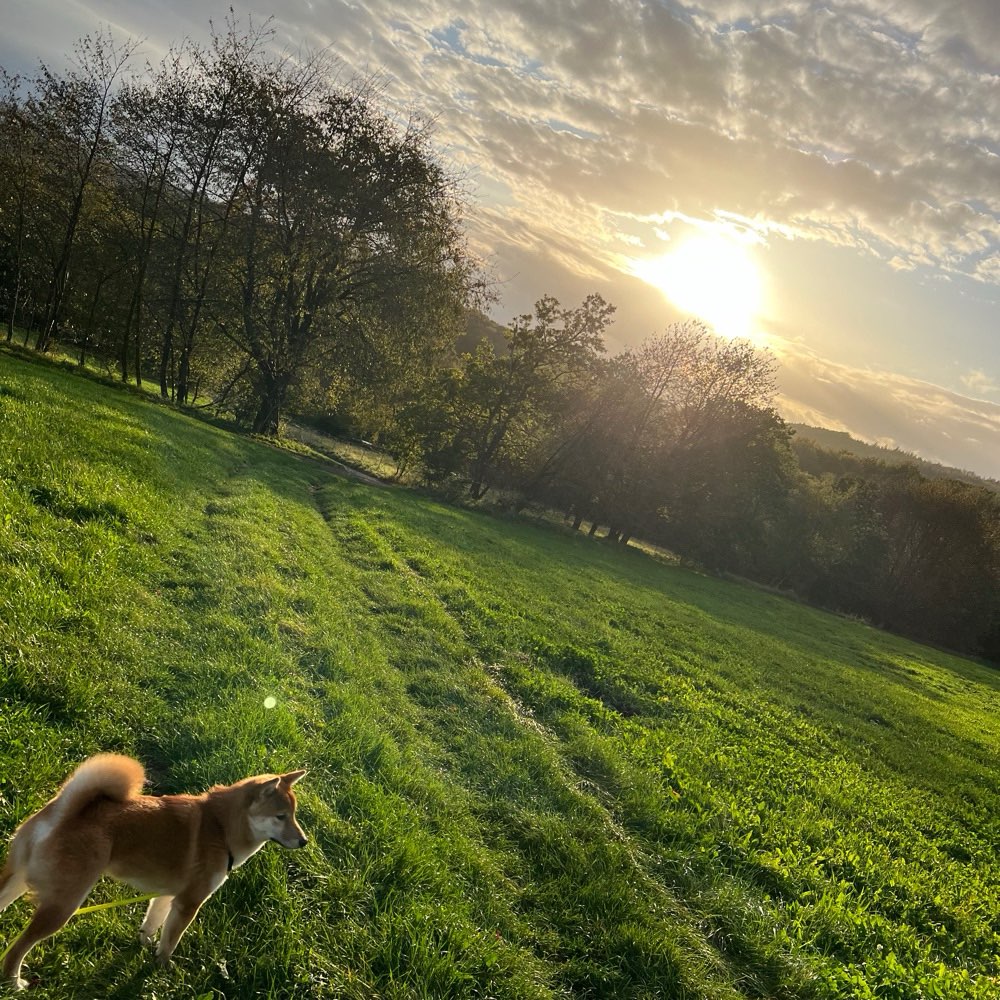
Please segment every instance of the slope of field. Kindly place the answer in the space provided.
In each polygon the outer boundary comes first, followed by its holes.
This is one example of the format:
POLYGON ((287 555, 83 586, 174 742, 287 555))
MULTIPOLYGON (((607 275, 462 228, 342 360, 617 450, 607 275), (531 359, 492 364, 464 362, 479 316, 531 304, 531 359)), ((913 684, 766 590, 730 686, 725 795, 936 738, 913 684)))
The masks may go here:
MULTIPOLYGON (((313 841, 300 853, 268 846, 208 902, 165 971, 136 942, 139 906, 80 917, 28 957, 40 997, 638 997, 994 998, 1000 995, 1000 779, 1000 676, 990 670, 758 592, 665 565, 644 554, 329 476, 320 468, 67 373, 0 356, 0 833, 10 833, 84 755, 103 749, 132 752, 146 762, 155 791, 191 790, 259 771, 309 767, 301 788, 301 818, 313 841)), ((22 901, 0 915, 0 941, 17 932, 29 911, 22 901)), ((128 892, 103 882, 93 895, 108 900, 128 892)))

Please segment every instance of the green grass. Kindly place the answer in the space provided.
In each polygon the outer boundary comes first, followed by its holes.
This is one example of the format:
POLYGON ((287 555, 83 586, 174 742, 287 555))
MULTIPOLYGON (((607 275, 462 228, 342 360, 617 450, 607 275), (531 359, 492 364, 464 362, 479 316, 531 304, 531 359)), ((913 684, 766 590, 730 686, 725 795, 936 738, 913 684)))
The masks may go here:
MULTIPOLYGON (((65 372, 0 355, 0 832, 11 832, 85 755, 103 749, 134 753, 146 763, 155 791, 193 790, 260 771, 307 767, 299 815, 313 842, 299 853, 268 846, 209 901, 164 972, 136 942, 141 906, 82 916, 28 956, 37 997, 621 997, 996 998, 1000 993, 1000 790, 1000 676, 988 669, 765 594, 554 529, 450 508, 409 493, 334 478, 317 466, 65 372)), ((22 901, 0 915, 0 941, 18 932, 29 910, 22 901)), ((103 881, 93 898, 131 894, 103 881)))

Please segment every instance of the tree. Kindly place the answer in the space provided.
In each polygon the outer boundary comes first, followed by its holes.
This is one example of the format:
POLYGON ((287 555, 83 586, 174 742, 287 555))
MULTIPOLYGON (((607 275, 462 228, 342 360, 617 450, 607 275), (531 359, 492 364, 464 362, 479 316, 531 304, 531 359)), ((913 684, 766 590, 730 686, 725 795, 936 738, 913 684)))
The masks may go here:
POLYGON ((183 197, 183 183, 178 176, 177 160, 186 144, 192 92, 195 85, 190 46, 170 51, 148 80, 131 80, 119 90, 112 108, 112 133, 116 159, 114 204, 122 253, 130 260, 126 313, 119 331, 119 368, 122 381, 129 378, 130 357, 134 355, 134 375, 137 385, 142 385, 143 333, 148 285, 156 275, 154 256, 159 250, 161 267, 164 262, 163 231, 172 206, 183 197))
POLYGON ((255 406, 249 422, 255 432, 273 433, 292 391, 317 365, 375 366, 387 331, 396 343, 437 337, 430 324, 441 315, 442 302, 451 302, 456 323, 476 281, 474 264, 465 247, 455 183, 431 155, 431 129, 415 120, 399 130, 375 106, 373 93, 365 89, 333 90, 327 85, 328 69, 320 60, 284 64, 256 74, 243 110, 252 157, 239 189, 236 240, 227 256, 229 308, 214 311, 212 318, 249 364, 248 387, 255 406))
POLYGON ((231 252, 230 224, 246 200, 245 185, 260 147, 259 107, 279 85, 283 62, 265 58, 264 43, 272 36, 268 24, 243 31, 231 14, 222 33, 214 31, 209 51, 189 44, 160 87, 159 106, 167 108, 166 121, 178 137, 170 168, 173 196, 168 199, 164 231, 166 265, 162 277, 162 322, 158 370, 161 395, 167 396, 172 385, 178 402, 187 402, 196 337, 203 326, 211 290, 218 290, 220 258, 231 252))
POLYGON ((484 343, 466 365, 466 384, 477 411, 461 430, 468 442, 470 495, 478 500, 489 490, 497 473, 505 467, 509 479, 522 478, 534 442, 548 429, 548 422, 564 411, 566 402, 591 376, 604 349, 603 335, 616 310, 597 294, 589 295, 577 309, 564 309, 549 295, 536 302, 534 315, 522 315, 514 320, 507 337, 507 352, 499 356, 491 345, 484 343))
MULTIPOLYGON (((626 541, 634 531, 654 532, 669 509, 705 469, 697 456, 712 454, 756 424, 765 438, 764 428, 778 426, 768 404, 774 391, 774 361, 746 343, 725 341, 714 336, 698 321, 676 324, 604 366, 575 419, 559 424, 548 446, 549 459, 541 466, 549 483, 541 488, 548 496, 561 496, 574 510, 575 524, 583 519, 610 524, 609 535, 626 541)), ((781 448, 779 435, 769 438, 776 447, 781 448)), ((531 489, 542 486, 537 476, 531 489)))
POLYGON ((969 640, 986 632, 997 606, 997 554, 991 542, 1000 513, 1000 502, 988 491, 947 480, 928 480, 915 473, 907 477, 898 476, 887 479, 880 490, 879 505, 885 532, 885 559, 881 571, 874 609, 876 619, 911 635, 960 648, 969 645, 969 640))
POLYGON ((136 46, 133 42, 119 47, 109 33, 84 37, 76 46, 77 69, 60 77, 43 66, 21 111, 44 151, 42 181, 48 214, 44 227, 49 271, 44 323, 36 347, 46 351, 61 321, 70 286, 70 266, 76 252, 89 197, 98 183, 100 171, 108 165, 109 114, 115 88, 136 46))
POLYGON ((997 658, 1000 617, 1000 501, 993 491, 952 480, 925 478, 913 465, 892 465, 811 446, 801 452, 818 475, 802 474, 791 519, 782 529, 787 579, 799 594, 823 606, 863 616, 880 625, 920 639, 997 658))
POLYGON ((506 350, 499 354, 493 344, 484 339, 474 353, 461 356, 458 365, 438 371, 425 387, 425 391, 400 413, 400 435, 410 452, 421 452, 427 477, 435 483, 460 482, 471 497, 478 500, 501 481, 514 487, 532 473, 533 452, 549 431, 550 420, 558 420, 575 393, 590 379, 603 349, 603 333, 615 310, 597 295, 591 295, 577 309, 563 309, 554 298, 546 297, 537 302, 535 313, 518 317, 505 333, 506 350))
POLYGON ((713 569, 725 569, 768 582, 778 582, 784 574, 783 547, 792 494, 796 483, 796 468, 789 446, 790 431, 773 409, 736 402, 714 413, 710 428, 703 426, 697 445, 687 444, 682 450, 669 452, 666 476, 661 480, 660 507, 655 523, 647 520, 643 528, 653 538, 713 569))
POLYGON ((18 313, 38 294, 37 275, 37 250, 33 238, 37 228, 37 215, 40 198, 37 176, 39 172, 38 152, 33 133, 23 113, 19 93, 21 81, 0 69, 0 291, 5 301, 6 341, 11 342, 18 313))

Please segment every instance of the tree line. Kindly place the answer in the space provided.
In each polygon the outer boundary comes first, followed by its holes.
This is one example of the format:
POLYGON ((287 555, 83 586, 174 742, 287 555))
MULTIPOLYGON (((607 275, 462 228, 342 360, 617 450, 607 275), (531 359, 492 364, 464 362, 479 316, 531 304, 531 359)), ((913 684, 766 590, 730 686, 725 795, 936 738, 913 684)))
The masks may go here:
POLYGON ((433 154, 430 126, 418 119, 395 122, 379 106, 377 92, 364 82, 335 86, 335 68, 322 56, 295 58, 269 55, 267 29, 241 31, 233 20, 205 48, 187 41, 156 66, 133 73, 134 43, 122 45, 103 33, 78 42, 74 68, 60 75, 43 67, 33 79, 0 77, 0 281, 8 342, 17 326, 37 330, 37 347, 44 352, 53 339, 114 360, 122 380, 155 381, 163 394, 183 404, 206 394, 226 405, 256 432, 276 432, 283 408, 315 387, 309 384, 326 368, 355 376, 376 365, 410 367, 434 358, 452 342, 480 278, 463 236, 460 186, 433 154))
POLYGON ((746 343, 719 339, 697 320, 674 325, 631 350, 607 358, 602 337, 615 311, 597 295, 572 310, 547 297, 511 324, 500 347, 487 340, 457 363, 437 370, 381 437, 397 454, 418 464, 434 487, 477 499, 492 490, 518 509, 530 505, 563 513, 569 526, 621 544, 635 537, 663 547, 703 567, 756 581, 927 642, 1000 661, 1000 493, 984 485, 925 476, 912 464, 894 464, 833 452, 796 437, 775 410, 776 375, 774 358, 746 343))
POLYGON ((9 342, 21 334, 41 352, 59 344, 181 404, 212 406, 256 433, 274 434, 287 414, 322 416, 376 441, 430 487, 452 497, 560 511, 569 526, 620 544, 634 538, 660 545, 703 567, 752 579, 911 636, 1000 661, 1000 496, 974 484, 925 479, 915 468, 853 459, 796 440, 775 409, 775 360, 747 343, 719 339, 697 321, 675 324, 631 349, 609 356, 604 339, 615 309, 596 294, 570 308, 547 296, 492 337, 468 335, 489 326, 476 310, 490 289, 465 239, 462 184, 437 157, 429 123, 389 116, 369 82, 338 83, 334 67, 321 57, 275 57, 266 32, 229 23, 204 48, 188 41, 137 74, 133 46, 100 34, 78 43, 74 68, 60 75, 44 67, 29 81, 0 73, 0 301, 9 342))

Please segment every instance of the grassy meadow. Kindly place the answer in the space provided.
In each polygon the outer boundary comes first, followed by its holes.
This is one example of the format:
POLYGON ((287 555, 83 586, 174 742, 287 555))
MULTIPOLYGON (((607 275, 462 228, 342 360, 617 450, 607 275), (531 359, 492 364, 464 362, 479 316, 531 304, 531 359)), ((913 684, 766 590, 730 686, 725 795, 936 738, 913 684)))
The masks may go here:
MULTIPOLYGON (((257 772, 307 767, 299 815, 312 843, 299 853, 268 845, 209 900, 165 971, 138 944, 139 905, 79 917, 28 956, 25 971, 39 997, 552 998, 1000 998, 1000 672, 757 591, 555 529, 449 507, 407 491, 365 485, 62 369, 0 354, 0 835, 43 803, 76 762, 100 749, 133 753, 146 764, 154 792, 195 790, 257 772)), ((17 933, 30 912, 22 900, 0 915, 0 942, 17 933)), ((102 881, 92 901, 133 894, 102 881)))

